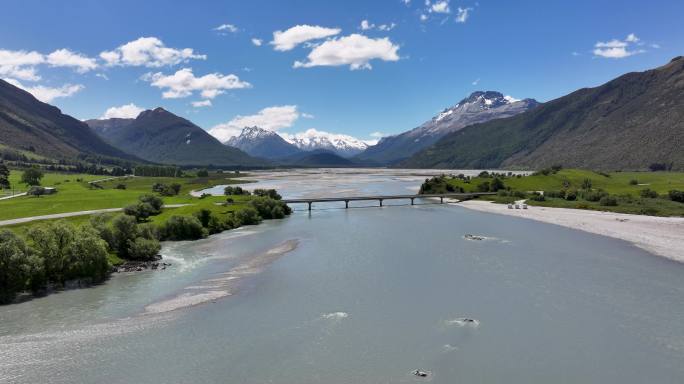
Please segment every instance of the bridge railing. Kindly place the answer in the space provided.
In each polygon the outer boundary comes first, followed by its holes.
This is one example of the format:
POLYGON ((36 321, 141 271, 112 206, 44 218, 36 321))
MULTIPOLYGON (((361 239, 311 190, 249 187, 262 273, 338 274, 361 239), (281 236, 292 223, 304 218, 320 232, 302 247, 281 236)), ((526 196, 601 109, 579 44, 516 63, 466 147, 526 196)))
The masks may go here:
POLYGON ((287 204, 291 204, 304 203, 308 204, 308 209, 311 210, 313 203, 320 202, 345 202, 345 208, 349 208, 349 202, 354 201, 379 201, 379 206, 383 206, 383 200, 391 200, 406 199, 411 201, 411 205, 414 205, 415 199, 435 198, 439 198, 442 204, 445 198, 456 198, 460 199, 469 198, 486 195, 494 195, 494 192, 475 192, 473 193, 455 193, 433 194, 417 194, 395 195, 354 196, 340 197, 305 198, 295 199, 283 199, 282 201, 287 204))

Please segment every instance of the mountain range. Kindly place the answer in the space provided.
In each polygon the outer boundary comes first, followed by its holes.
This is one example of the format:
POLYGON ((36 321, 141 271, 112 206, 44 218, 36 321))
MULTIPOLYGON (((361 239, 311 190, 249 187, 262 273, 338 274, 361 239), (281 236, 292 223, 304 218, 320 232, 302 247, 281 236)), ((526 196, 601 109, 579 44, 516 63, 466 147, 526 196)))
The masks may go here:
POLYGON ((224 145, 204 130, 189 121, 161 108, 143 111, 134 119, 119 119, 87 120, 86 123, 99 135, 109 143, 129 153, 135 154, 142 159, 157 163, 187 166, 218 166, 245 167, 266 166, 267 162, 253 157, 236 148, 224 145))
POLYGON ((233 136, 224 144, 238 148, 253 156, 271 159, 284 159, 303 152, 322 151, 333 153, 341 157, 351 157, 360 153, 369 147, 366 143, 351 136, 328 133, 311 129, 299 134, 281 136, 276 132, 256 127, 245 127, 238 136, 233 136))
POLYGON ((669 169, 684 170, 684 58, 678 57, 658 68, 641 72, 628 73, 595 88, 584 88, 512 117, 476 124, 449 134, 432 146, 399 163, 397 167, 446 168, 541 168, 554 165, 601 170, 647 170, 651 164, 666 164, 669 169))
POLYGON ((97 135, 83 122, 61 112, 58 108, 42 102, 29 93, 3 80, 0 80, 0 144, 18 150, 27 150, 41 156, 57 160, 67 159, 72 160, 89 156, 117 158, 131 160, 140 160, 135 157, 107 143, 97 135))
POLYGON ((540 104, 534 99, 518 100, 494 91, 476 91, 453 106, 445 109, 435 117, 416 128, 400 134, 382 138, 376 145, 369 148, 356 157, 360 161, 389 165, 407 158, 419 151, 430 146, 446 135, 471 125, 497 119, 513 116, 534 108, 540 104))

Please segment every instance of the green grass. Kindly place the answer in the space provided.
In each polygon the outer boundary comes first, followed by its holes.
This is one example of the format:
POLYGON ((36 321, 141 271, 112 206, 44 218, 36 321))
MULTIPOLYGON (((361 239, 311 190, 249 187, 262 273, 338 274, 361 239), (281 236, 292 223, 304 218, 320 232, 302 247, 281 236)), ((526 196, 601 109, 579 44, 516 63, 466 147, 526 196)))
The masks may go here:
MULTIPOLYGON (((614 207, 602 206, 597 202, 591 202, 580 199, 573 201, 557 198, 547 198, 542 202, 527 200, 528 204, 542 206, 588 209, 626 213, 659 215, 666 216, 684 216, 684 204, 671 201, 665 197, 670 190, 684 190, 684 172, 615 172, 604 174, 586 170, 574 169, 563 169, 554 174, 544 175, 535 175, 520 177, 505 177, 504 182, 505 186, 515 191, 529 192, 534 191, 580 190, 585 179, 591 179, 592 190, 602 190, 608 193, 619 197, 619 205, 614 207), (640 198, 640 191, 647 188, 655 191, 662 197, 658 198, 640 198), (646 185, 631 185, 630 180, 637 180, 638 184, 646 185)), ((461 187, 467 192, 477 191, 477 185, 492 179, 475 177, 468 182, 460 179, 449 179, 448 183, 456 187, 461 187)), ((486 199, 501 203, 506 203, 520 199, 509 196, 491 196, 486 199)))
MULTIPOLYGON (((211 187, 216 185, 238 183, 243 181, 229 178, 234 174, 212 174, 208 177, 202 178, 175 178, 133 177, 108 181, 100 183, 102 189, 92 187, 87 182, 107 178, 103 176, 74 174, 46 173, 41 183, 44 186, 57 187, 58 193, 39 197, 23 196, 0 201, 0 220, 87 210, 114 208, 120 208, 136 202, 140 195, 152 192, 151 188, 154 183, 179 183, 182 187, 178 196, 167 197, 163 198, 165 204, 192 204, 201 201, 225 201, 224 197, 211 197, 204 199, 195 198, 189 195, 191 190, 198 190, 211 187), (117 184, 126 184, 126 189, 116 189, 117 184), (76 179, 84 180, 78 183, 76 179)), ((13 186, 26 190, 26 186, 19 183, 21 171, 13 170, 10 175, 10 180, 13 186)))

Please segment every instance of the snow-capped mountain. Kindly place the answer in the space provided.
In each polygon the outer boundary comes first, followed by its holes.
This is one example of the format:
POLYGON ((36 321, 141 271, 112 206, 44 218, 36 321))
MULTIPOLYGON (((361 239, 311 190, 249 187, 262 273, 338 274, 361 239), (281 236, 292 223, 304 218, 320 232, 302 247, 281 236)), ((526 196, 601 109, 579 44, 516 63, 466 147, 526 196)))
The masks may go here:
POLYGON ((406 158, 419 151, 433 144, 447 134, 477 123, 482 123, 490 120, 509 117, 526 111, 540 104, 534 99, 527 99, 519 100, 496 91, 477 91, 453 106, 445 109, 430 120, 418 127, 406 132, 396 135, 382 138, 376 145, 369 148, 358 156, 359 160, 370 161, 385 164, 391 164, 406 158))
POLYGON ((234 147, 238 148, 253 156, 271 159, 278 159, 283 158, 297 154, 302 152, 296 146, 288 142, 275 132, 254 126, 255 127, 247 127, 242 130, 240 135, 231 137, 225 144, 234 147))
POLYGON ((337 134, 321 131, 314 129, 308 129, 307 131, 292 135, 284 135, 284 138, 290 143, 294 145, 298 148, 305 151, 322 150, 327 150, 343 157, 350 157, 360 153, 368 148, 368 144, 358 139, 348 135, 341 134, 337 134))

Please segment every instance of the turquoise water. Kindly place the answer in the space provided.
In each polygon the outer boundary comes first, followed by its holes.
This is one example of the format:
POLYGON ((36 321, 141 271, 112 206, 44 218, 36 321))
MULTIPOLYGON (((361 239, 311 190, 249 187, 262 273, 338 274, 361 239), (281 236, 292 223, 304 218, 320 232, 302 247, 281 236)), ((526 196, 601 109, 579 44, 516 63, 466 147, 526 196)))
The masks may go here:
MULTIPOLYGON (((166 244, 162 252, 174 265, 165 271, 114 276, 108 283, 89 289, 69 291, 13 306, 0 307, 0 382, 105 383, 400 383, 404 382, 463 383, 684 383, 684 266, 649 254, 625 242, 522 219, 472 211, 454 205, 423 204, 342 210, 323 205, 313 212, 297 211, 292 217, 213 236, 203 241, 166 244), (191 306, 187 296, 227 290, 228 294, 191 306), (177 303, 177 309, 160 312, 149 310, 160 303, 177 303), (431 372, 430 378, 420 380, 409 373, 416 368, 431 372), (486 236, 484 241, 464 240, 465 233, 486 236), (297 248, 288 252, 282 246, 297 241, 297 248), (476 324, 460 322, 461 317, 476 319, 476 324), (240 277, 226 283, 225 277, 240 277)), ((398 175, 361 176, 362 182, 354 175, 327 178, 313 175, 294 176, 292 183, 270 177, 259 185, 279 184, 285 194, 294 197, 330 188, 331 181, 353 193, 376 190, 398 193, 416 186, 414 176, 398 175), (306 192, 292 185, 305 184, 306 192)))

